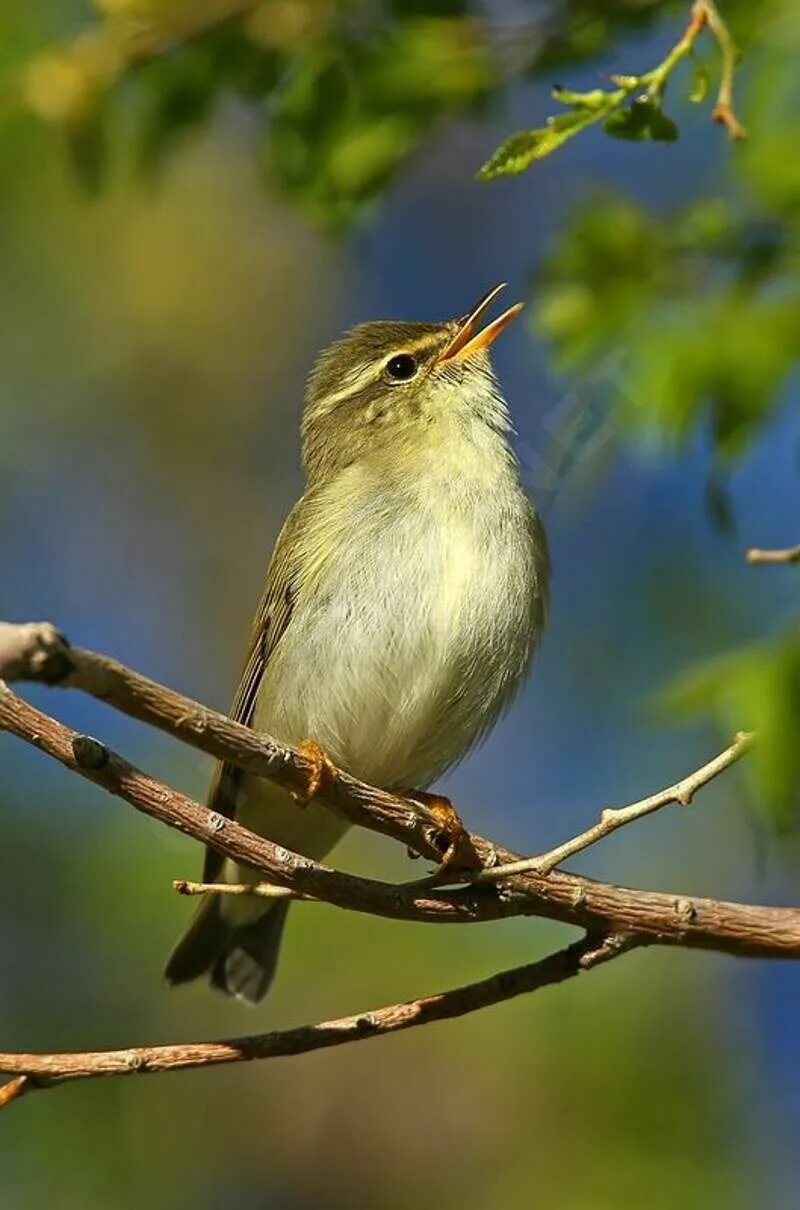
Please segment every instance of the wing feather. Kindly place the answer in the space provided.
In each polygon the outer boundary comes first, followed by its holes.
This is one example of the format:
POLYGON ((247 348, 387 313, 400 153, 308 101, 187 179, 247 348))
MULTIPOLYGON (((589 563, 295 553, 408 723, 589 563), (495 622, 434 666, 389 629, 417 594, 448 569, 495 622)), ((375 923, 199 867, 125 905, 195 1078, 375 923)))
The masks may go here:
MULTIPOLYGON (((294 539, 309 498, 303 496, 289 515, 279 535, 267 573, 266 586, 252 625, 250 642, 241 679, 230 710, 230 717, 235 721, 251 726, 258 691, 266 666, 290 622, 302 566, 302 557, 294 539)), ((215 768, 207 800, 209 808, 230 818, 235 818, 243 771, 225 762, 218 762, 215 768)), ((214 882, 220 874, 224 859, 216 850, 207 847, 203 875, 204 882, 214 882)))

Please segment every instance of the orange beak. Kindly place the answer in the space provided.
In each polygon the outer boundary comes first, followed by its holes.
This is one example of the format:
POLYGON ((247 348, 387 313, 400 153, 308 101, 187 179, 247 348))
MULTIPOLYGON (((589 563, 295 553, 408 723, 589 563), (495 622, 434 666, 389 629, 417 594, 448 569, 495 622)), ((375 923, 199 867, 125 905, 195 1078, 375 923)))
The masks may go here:
POLYGON ((483 315, 497 296, 505 287, 507 283, 500 283, 493 288, 483 297, 460 323, 457 332, 439 356, 436 364, 446 363, 457 358, 462 359, 490 346, 499 335, 523 309, 524 303, 514 304, 493 321, 478 331, 478 325, 483 315))

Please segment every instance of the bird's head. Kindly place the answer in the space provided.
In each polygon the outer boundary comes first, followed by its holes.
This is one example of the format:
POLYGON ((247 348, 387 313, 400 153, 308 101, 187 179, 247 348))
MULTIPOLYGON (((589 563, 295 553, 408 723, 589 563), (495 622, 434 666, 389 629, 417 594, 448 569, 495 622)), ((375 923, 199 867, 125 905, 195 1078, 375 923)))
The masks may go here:
POLYGON ((480 323, 485 313, 504 286, 500 284, 484 295, 465 317, 440 323, 378 321, 361 324, 321 353, 308 383, 303 424, 304 457, 311 477, 330 472, 395 443, 413 441, 439 422, 464 426, 486 424, 500 432, 508 428, 508 415, 490 364, 489 349, 495 339, 523 308, 519 302, 483 327, 480 323))

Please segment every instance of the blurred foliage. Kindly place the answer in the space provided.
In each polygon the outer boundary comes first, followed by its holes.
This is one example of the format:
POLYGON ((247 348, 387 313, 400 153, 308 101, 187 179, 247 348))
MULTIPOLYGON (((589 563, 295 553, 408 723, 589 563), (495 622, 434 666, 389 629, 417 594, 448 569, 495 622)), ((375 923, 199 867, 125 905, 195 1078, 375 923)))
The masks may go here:
MULTIPOLYGON (((788 4, 773 4, 751 31, 754 59, 744 77, 743 107, 752 138, 731 157, 731 169, 722 173, 725 192, 703 194, 672 213, 658 213, 616 192, 599 193, 578 207, 556 237, 537 277, 534 323, 563 373, 593 372, 613 353, 618 366, 606 400, 615 422, 657 446, 687 446, 700 432, 710 455, 706 503, 712 519, 726 529, 736 525, 725 485, 732 471, 773 424, 780 409, 796 405, 800 359, 800 179, 795 148, 800 137, 796 56, 800 43, 800 14, 788 4)), ((796 636, 773 644, 758 643, 686 678, 676 700, 717 717, 726 730, 753 725, 761 737, 758 751, 748 762, 756 801, 782 829, 800 820, 800 700, 796 636)))
POLYGON ((782 400, 781 389, 790 380, 800 354, 796 334, 800 320, 800 283, 796 275, 798 229, 790 212, 780 216, 755 211, 726 198, 704 198, 664 218, 619 195, 596 196, 576 212, 545 262, 537 291, 535 321, 538 331, 551 342, 561 369, 588 368, 613 350, 624 349, 627 357, 621 394, 614 400, 620 418, 646 427, 654 435, 676 442, 687 442, 702 423, 708 426, 716 458, 725 466, 744 453, 782 400))
MULTIPOLYGON (((536 5, 510 29, 468 0, 398 0, 381 7, 358 0, 97 0, 98 22, 73 40, 64 40, 31 59, 13 85, 25 106, 63 131, 82 179, 94 189, 100 184, 117 142, 133 143, 135 161, 148 172, 159 167, 168 151, 210 118, 221 99, 232 96, 255 110, 261 134, 261 161, 268 180, 317 222, 335 229, 351 221, 384 190, 402 164, 450 115, 483 112, 515 75, 545 74, 600 53, 620 28, 645 26, 662 7, 683 7, 650 2, 584 0, 536 5)), ((554 148, 586 126, 607 116, 610 134, 673 139, 677 131, 660 106, 676 51, 659 70, 626 82, 614 93, 558 94, 571 108, 544 131, 515 137, 485 175, 508 170, 518 168, 554 148), (641 87, 649 91, 629 109, 618 108, 641 87)))
MULTIPOLYGON (((132 134, 142 166, 151 170, 176 141, 209 118, 220 98, 229 94, 257 107, 263 133, 263 161, 268 178, 317 221, 334 228, 348 222, 383 189, 409 155, 449 115, 479 110, 518 73, 548 72, 600 52, 620 24, 644 24, 663 4, 577 2, 536 6, 508 40, 501 25, 463 0, 398 0, 384 8, 354 0, 97 0, 99 22, 76 38, 44 52, 29 62, 18 83, 23 101, 33 111, 64 130, 81 177, 94 188, 100 183, 108 152, 107 134, 117 94, 138 111, 132 134)), ((679 129, 662 107, 671 72, 693 49, 703 23, 695 20, 658 67, 643 74, 611 77, 615 88, 578 93, 556 88, 554 94, 568 109, 542 128, 512 136, 480 170, 484 178, 522 170, 598 121, 615 138, 675 141, 679 129)), ((708 68, 697 60, 691 97, 700 102, 707 92, 708 68)), ((738 132, 733 116, 728 129, 738 132)))
POLYGON ((157 169, 174 146, 209 119, 221 98, 234 97, 256 109, 263 130, 261 159, 267 179, 318 223, 335 228, 348 222, 387 185, 401 163, 442 118, 480 106, 500 79, 484 29, 458 1, 417 5, 401 0, 383 15, 368 5, 337 4, 332 0, 265 0, 261 3, 217 2, 187 5, 176 0, 104 0, 104 21, 94 30, 33 60, 21 80, 24 99, 32 110, 64 130, 82 178, 95 187, 108 165, 114 111, 125 110, 136 161, 147 173, 157 169))
POLYGON ((276 100, 264 144, 264 160, 269 176, 290 197, 303 205, 314 217, 339 224, 351 218, 355 210, 380 191, 434 122, 446 114, 469 108, 486 95, 495 74, 486 49, 468 20, 410 17, 366 45, 342 36, 330 39, 324 48, 314 47, 298 58, 276 100))
POLYGON ((682 716, 713 713, 723 732, 732 732, 738 728, 749 728, 758 732, 758 743, 742 766, 754 792, 754 801, 766 808, 769 820, 783 830, 795 830, 800 811, 800 630, 794 626, 789 633, 774 640, 752 644, 701 665, 675 682, 663 695, 663 703, 669 711, 682 716))

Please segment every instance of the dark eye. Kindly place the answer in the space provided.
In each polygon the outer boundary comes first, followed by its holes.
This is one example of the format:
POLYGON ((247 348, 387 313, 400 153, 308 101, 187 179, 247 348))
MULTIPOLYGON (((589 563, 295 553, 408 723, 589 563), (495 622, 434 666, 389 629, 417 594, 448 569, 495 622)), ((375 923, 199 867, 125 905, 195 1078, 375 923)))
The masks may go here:
POLYGON ((403 353, 394 356, 388 361, 385 367, 385 372, 388 378, 395 382, 402 382, 410 380, 416 375, 418 368, 417 360, 411 354, 403 353))

